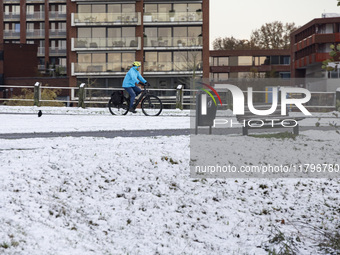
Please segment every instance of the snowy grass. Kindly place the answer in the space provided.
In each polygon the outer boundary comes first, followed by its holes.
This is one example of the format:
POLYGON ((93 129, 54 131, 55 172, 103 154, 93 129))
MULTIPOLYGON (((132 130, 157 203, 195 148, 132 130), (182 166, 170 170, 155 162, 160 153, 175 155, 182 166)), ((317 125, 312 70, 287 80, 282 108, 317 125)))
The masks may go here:
MULTIPOLYGON (((32 255, 49 254, 203 254, 245 254, 249 255, 282 254, 339 254, 338 240, 340 225, 339 215, 340 179, 265 179, 246 179, 238 178, 222 179, 204 178, 198 179, 190 178, 190 136, 169 137, 117 138, 112 139, 87 137, 75 138, 0 139, 0 254, 28 254, 32 255)), ((37 108, 16 107, 0 107, 0 112, 17 113, 0 115, 0 133, 115 130, 189 128, 188 114, 174 113, 160 117, 132 116, 118 117, 88 109, 71 109, 72 113, 64 111, 70 108, 56 109, 45 108, 42 118, 24 114, 37 112, 37 108)), ((340 163, 340 135, 333 131, 306 131, 294 139, 277 139, 273 137, 215 136, 208 137, 235 149, 226 152, 233 164, 256 164, 269 158, 274 159, 273 163, 287 160, 291 163, 312 161, 321 159, 330 160, 334 163, 340 163), (256 152, 248 152, 243 149, 253 147, 256 152), (245 157, 244 153, 251 153, 252 157, 245 157), (283 148, 294 148, 293 152, 283 148)), ((304 120, 309 125, 315 126, 317 117, 304 120)), ((332 113, 322 116, 334 120, 332 113)), ((329 120, 321 119, 326 126, 329 120)))
MULTIPOLYGON (((340 225, 339 218, 339 199, 340 181, 335 179, 195 179, 189 177, 189 136, 173 137, 125 138, 106 139, 102 138, 67 138, 0 140, 0 254, 267 254, 271 251, 278 251, 287 245, 297 250, 299 254, 332 254, 321 251, 318 245, 322 236, 315 228, 334 233, 340 225)), ((241 142, 259 140, 263 143, 263 138, 242 138, 241 142)), ((297 138, 294 143, 306 142, 297 138)))

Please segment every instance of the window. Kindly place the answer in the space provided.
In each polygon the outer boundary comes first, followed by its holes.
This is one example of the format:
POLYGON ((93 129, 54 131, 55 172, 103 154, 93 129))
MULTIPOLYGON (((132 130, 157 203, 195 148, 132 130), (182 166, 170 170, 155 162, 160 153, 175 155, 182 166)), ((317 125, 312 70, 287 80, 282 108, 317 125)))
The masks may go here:
POLYGON ((65 30, 66 32, 66 22, 59 22, 58 25, 59 30, 65 30))
POLYGON ((12 13, 15 14, 20 14, 20 5, 13 5, 12 8, 12 13))
POLYGON ((157 13, 157 4, 145 4, 144 11, 146 13, 152 13, 150 14, 154 13, 157 13))
POLYGON ((9 15, 10 11, 9 10, 9 5, 5 5, 4 7, 5 13, 5 15, 9 15))
POLYGON ((172 9, 171 4, 159 4, 158 7, 158 12, 161 13, 167 13, 172 9))
POLYGON ((230 79, 229 78, 229 73, 218 73, 218 81, 222 81, 230 79))
POLYGON ((279 56, 271 56, 271 65, 278 65, 279 63, 279 56))
POLYGON ((134 13, 135 11, 135 4, 122 4, 122 13, 134 13))
POLYGON ((15 23, 14 26, 14 31, 16 32, 20 32, 20 23, 15 23))
POLYGON ((108 8, 108 13, 121 13, 122 7, 121 9, 121 4, 108 4, 107 10, 108 8))
POLYGON ((280 59, 280 64, 285 65, 290 65, 290 56, 281 56, 280 59))
POLYGON ((27 14, 34 14, 34 5, 27 5, 26 10, 27 8, 27 14))
POLYGON ((91 13, 91 5, 78 5, 78 13, 91 13))
POLYGON ((254 65, 256 66, 265 65, 266 63, 267 57, 254 57, 254 65))
POLYGON ((249 56, 239 56, 238 59, 238 65, 241 66, 248 66, 253 65, 253 57, 249 56))
POLYGON ((106 54, 104 53, 96 53, 92 54, 92 63, 106 63, 106 54))
POLYGON ((104 5, 92 5, 92 13, 106 13, 106 6, 104 5))
POLYGON ((66 14, 66 5, 58 5, 58 12, 61 13, 66 14))
POLYGON ((55 40, 51 40, 50 43, 50 45, 51 49, 55 49, 56 47, 56 41, 55 40))
POLYGON ((218 56, 217 61, 218 59, 217 66, 228 66, 229 59, 227 58, 229 57, 219 57, 218 56))
POLYGON ((187 4, 174 4, 173 7, 176 12, 187 12, 187 4))
POLYGON ((290 72, 280 72, 279 74, 280 78, 285 79, 289 79, 290 77, 290 72))
POLYGON ((59 49, 66 49, 66 40, 58 40, 59 49))
POLYGON ((26 26, 26 30, 29 31, 34 31, 34 23, 27 23, 26 26))
POLYGON ((78 54, 78 63, 90 63, 91 61, 91 54, 78 54))

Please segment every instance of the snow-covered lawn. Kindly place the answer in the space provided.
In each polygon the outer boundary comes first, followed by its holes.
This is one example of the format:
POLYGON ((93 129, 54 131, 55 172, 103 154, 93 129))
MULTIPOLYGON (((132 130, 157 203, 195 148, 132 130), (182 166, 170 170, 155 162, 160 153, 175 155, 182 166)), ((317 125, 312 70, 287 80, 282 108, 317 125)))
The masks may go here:
MULTIPOLYGON (((173 137, 117 138, 111 139, 86 137, 47 138, 0 140, 0 254, 174 254, 268 254, 268 250, 287 248, 295 249, 297 254, 333 254, 329 251, 321 250, 317 245, 324 241, 324 232, 334 234, 339 231, 340 223, 340 179, 244 179, 240 178, 226 179, 190 179, 190 136, 174 136, 173 137)), ((238 146, 271 145, 278 148, 284 143, 296 148, 297 159, 312 161, 307 151, 320 152, 340 158, 340 136, 334 131, 306 131, 294 140, 286 140, 235 136, 218 136, 238 146), (325 146, 310 147, 317 142, 325 146)), ((160 118, 128 117, 124 119, 131 124, 150 118, 160 127, 166 128, 172 122, 178 128, 188 128, 189 118, 175 116, 160 118)), ((9 131, 9 126, 19 123, 13 115, 0 115, 0 133, 9 131)), ((94 116, 76 116, 92 130, 98 129, 96 122, 91 126, 94 116)), ((227 156, 241 164, 257 164, 239 157, 239 150, 227 156)), ((73 121, 74 125, 65 123, 64 115, 51 115, 55 122, 69 125, 67 130, 74 128, 78 121, 73 121)), ((31 130, 40 125, 25 126, 30 120, 23 120, 21 127, 12 127, 17 132, 31 130)), ((280 162, 280 150, 267 150, 266 157, 275 157, 280 162)), ((39 118, 41 128, 48 126, 47 122, 49 115, 39 118)), ((23 117, 31 115, 15 115, 23 117)))

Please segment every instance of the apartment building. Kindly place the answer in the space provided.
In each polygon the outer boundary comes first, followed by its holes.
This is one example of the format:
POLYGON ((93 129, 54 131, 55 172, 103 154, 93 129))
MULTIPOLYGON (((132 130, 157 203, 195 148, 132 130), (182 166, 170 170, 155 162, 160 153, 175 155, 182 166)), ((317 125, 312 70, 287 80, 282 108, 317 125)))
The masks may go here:
MULTIPOLYGON (((322 18, 314 19, 298 29, 291 34, 291 55, 292 61, 291 72, 293 76, 299 78, 299 77, 320 78, 327 77, 328 75, 321 67, 323 61, 330 58, 329 53, 331 51, 330 46, 332 44, 336 44, 340 43, 340 14, 323 14, 322 18)), ((330 73, 330 77, 338 78, 339 76, 336 72, 330 73)))
POLYGON ((210 51, 210 79, 216 81, 221 81, 233 78, 290 78, 290 49, 286 50, 226 50, 210 51))
POLYGON ((124 76, 134 60, 142 61, 142 72, 145 78, 156 87, 163 88, 173 88, 183 80, 179 78, 189 78, 193 76, 209 76, 209 0, 193 1, 188 0, 176 1, 145 0, 137 1, 103 1, 99 2, 76 0, 70 3, 71 19, 69 34, 71 40, 68 52, 69 59, 68 64, 72 84, 83 82, 89 83, 87 78, 91 77, 96 86, 107 87, 120 87, 124 76))
POLYGON ((209 77, 209 0, 174 0, 170 1, 154 0, 90 0, 3 0, 0 6, 0 30, 0 43, 34 44, 38 46, 38 71, 45 74, 49 73, 57 76, 64 75, 68 77, 70 86, 78 86, 82 81, 95 87, 120 87, 125 74, 135 60, 142 61, 142 75, 156 87, 163 88, 173 88, 180 82, 193 76, 204 77, 209 77))
POLYGON ((52 71, 66 75, 66 65, 67 61, 66 46, 67 39, 66 32, 66 26, 67 22, 66 17, 66 0, 3 0, 1 6, 0 18, 4 21, 0 23, 0 43, 10 43, 33 44, 38 45, 38 58, 39 62, 38 71, 52 71))

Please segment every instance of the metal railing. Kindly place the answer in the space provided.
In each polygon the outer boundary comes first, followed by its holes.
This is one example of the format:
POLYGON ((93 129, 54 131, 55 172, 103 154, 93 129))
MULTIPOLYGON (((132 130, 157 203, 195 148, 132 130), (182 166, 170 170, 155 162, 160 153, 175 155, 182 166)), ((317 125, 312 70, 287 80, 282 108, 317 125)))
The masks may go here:
MULTIPOLYGON (((87 87, 84 83, 77 87, 42 86, 40 82, 36 82, 34 86, 6 85, 0 85, 0 96, 2 90, 3 97, 0 98, 0 102, 13 101, 33 102, 34 105, 39 106, 44 102, 53 102, 66 103, 67 105, 74 104, 85 107, 86 106, 94 105, 98 107, 105 107, 109 101, 112 91, 118 90, 122 90, 122 88, 113 88, 87 87), (62 99, 51 100, 42 98, 42 89, 68 90, 69 98, 68 100, 62 99), (13 98, 12 96, 20 94, 20 89, 28 89, 33 90, 34 98, 13 98)), ((195 89, 185 89, 181 84, 175 89, 148 89, 151 91, 161 99, 163 104, 167 108, 176 108, 183 109, 195 105, 196 95, 199 90, 195 89)), ((336 98, 336 92, 311 92, 312 96, 311 100, 304 105, 307 109, 313 110, 315 112, 320 111, 320 112, 336 110, 336 102, 340 100, 336 98)), ((218 106, 219 110, 227 109, 231 108, 232 102, 227 92, 219 92, 220 97, 222 98, 223 106, 218 106)), ((270 102, 265 102, 264 99, 265 95, 271 94, 271 92, 261 91, 253 91, 254 103, 272 103, 270 102)), ((293 98, 298 98, 302 95, 293 94, 295 95, 289 95, 293 98)), ((291 106, 292 111, 297 107, 291 106)))
POLYGON ((120 25, 124 24, 135 25, 140 25, 141 23, 141 13, 139 12, 135 12, 131 13, 72 13, 72 19, 71 17, 72 22, 72 26, 79 26, 86 25, 86 26, 90 25, 103 24, 120 25))
POLYGON ((155 12, 157 13, 144 13, 143 20, 144 24, 158 23, 162 23, 167 22, 165 23, 174 22, 202 22, 202 18, 203 18, 202 12, 176 12, 170 13, 172 12, 163 13, 159 13, 155 12))
POLYGON ((120 49, 140 49, 141 47, 141 37, 117 37, 115 38, 72 38, 71 41, 72 50, 101 50, 105 49, 109 50, 120 49))

